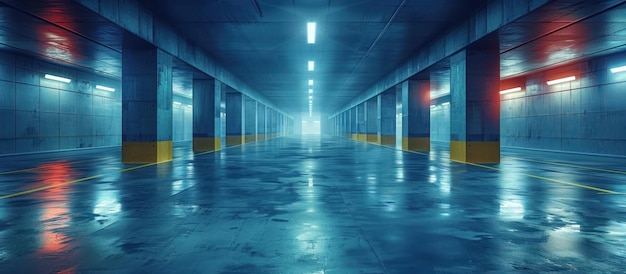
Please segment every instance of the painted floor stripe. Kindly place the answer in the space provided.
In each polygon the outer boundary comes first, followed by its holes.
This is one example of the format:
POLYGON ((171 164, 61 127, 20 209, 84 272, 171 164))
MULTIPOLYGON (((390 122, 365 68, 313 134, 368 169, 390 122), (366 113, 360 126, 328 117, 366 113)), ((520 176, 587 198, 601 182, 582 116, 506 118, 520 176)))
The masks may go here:
MULTIPOLYGON (((526 173, 521 173, 524 175, 529 177, 558 183, 597 191, 601 194, 605 194, 624 195, 625 193, 618 192, 601 188, 570 182, 554 179, 549 178, 526 173)), ((460 161, 450 160, 457 163, 469 165, 483 168, 498 171, 502 171, 502 169, 497 167, 490 166, 479 164, 460 161)), ((415 151, 400 150, 402 151, 420 155, 429 156, 429 154, 415 151)), ((391 148, 397 150, 399 150, 396 147, 382 146, 383 147, 391 148)), ((571 167, 576 167, 575 165, 571 167)))
POLYGON ((621 174, 626 175, 626 171, 613 170, 607 169, 598 168, 569 164, 556 162, 552 162, 536 160, 510 156, 503 156, 503 158, 507 158, 525 161, 543 163, 553 165, 563 166, 568 167, 572 167, 581 169, 585 169, 599 171, 603 172, 621 174))

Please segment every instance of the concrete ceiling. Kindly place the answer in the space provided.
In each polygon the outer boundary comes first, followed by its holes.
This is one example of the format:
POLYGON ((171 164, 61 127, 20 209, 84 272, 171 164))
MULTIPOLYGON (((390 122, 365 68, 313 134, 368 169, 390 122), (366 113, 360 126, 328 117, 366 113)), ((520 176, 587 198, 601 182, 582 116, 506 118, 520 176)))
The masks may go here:
MULTIPOLYGON (((220 64, 286 112, 296 114, 308 111, 308 79, 314 79, 314 111, 324 113, 335 112, 409 57, 415 56, 421 45, 466 19, 472 12, 485 6, 487 0, 403 1, 399 0, 365 1, 279 0, 275 1, 233 0, 200 1, 196 0, 139 0, 145 9, 149 9, 207 52, 220 64), (306 21, 315 21, 318 25, 317 43, 313 45, 306 44, 306 21), (306 62, 311 59, 316 61, 315 72, 307 72, 306 62)), ((557 0, 499 30, 501 54, 501 75, 505 78, 572 61, 623 50, 626 43, 626 1, 607 0, 601 1, 557 0)), ((131 40, 123 30, 71 0, 26 1, 22 0, 0 0, 0 49, 17 51, 118 78, 121 73, 121 56, 124 43, 131 40)), ((175 71, 175 91, 188 94, 191 86, 189 79, 193 71, 182 64, 177 64, 175 71)), ((430 74, 442 80, 447 74, 433 70, 430 74)), ((446 66, 444 62, 436 68, 444 71, 446 66)))

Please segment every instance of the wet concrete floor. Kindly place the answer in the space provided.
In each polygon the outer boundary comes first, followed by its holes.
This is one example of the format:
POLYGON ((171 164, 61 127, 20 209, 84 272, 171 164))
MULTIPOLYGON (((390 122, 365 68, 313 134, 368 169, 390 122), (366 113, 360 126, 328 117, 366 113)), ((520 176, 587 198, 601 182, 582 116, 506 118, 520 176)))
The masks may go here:
POLYGON ((0 157, 0 273, 531 273, 552 272, 575 273, 624 273, 626 264, 626 159, 572 154, 503 149, 501 163, 497 165, 473 165, 451 162, 445 145, 435 145, 429 154, 405 152, 392 148, 332 137, 283 137, 226 149, 215 153, 193 154, 189 143, 176 143, 173 161, 156 165, 124 165, 120 163, 120 148, 111 148, 0 157))

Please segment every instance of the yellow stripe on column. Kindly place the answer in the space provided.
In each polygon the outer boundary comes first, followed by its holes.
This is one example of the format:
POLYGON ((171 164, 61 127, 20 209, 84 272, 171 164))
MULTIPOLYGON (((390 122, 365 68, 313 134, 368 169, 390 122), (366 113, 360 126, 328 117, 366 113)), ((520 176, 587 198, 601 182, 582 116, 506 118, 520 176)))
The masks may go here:
POLYGON ((257 134, 257 141, 262 141, 266 139, 265 134, 257 134))
POLYGON ((395 136, 382 135, 378 135, 378 144, 386 146, 395 146, 396 138, 395 136))
POLYGON ((364 141, 365 143, 366 139, 366 134, 357 134, 359 142, 360 141, 364 141))
POLYGON ((350 137, 352 140, 358 140, 358 134, 356 134, 352 133, 350 137))
POLYGON ((194 137, 193 140, 193 151, 216 151, 221 149, 221 140, 218 136, 218 138, 206 137, 194 137))
POLYGON ((227 146, 240 145, 244 144, 244 137, 242 136, 237 135, 235 136, 226 136, 226 144, 227 146))
POLYGON ((376 134, 366 134, 366 140, 367 142, 376 143, 378 142, 378 135, 376 134))
POLYGON ((463 162, 474 163, 500 163, 500 142, 477 142, 455 141, 450 141, 450 156, 451 160, 463 162))
POLYGON ((172 141, 162 141, 158 142, 122 142, 122 163, 155 163, 168 161, 172 160, 172 141))
POLYGON ((414 151, 429 151, 430 149, 430 138, 428 137, 403 137, 402 140, 402 148, 403 150, 414 151))
POLYGON ((245 143, 256 142, 256 135, 245 135, 245 143))

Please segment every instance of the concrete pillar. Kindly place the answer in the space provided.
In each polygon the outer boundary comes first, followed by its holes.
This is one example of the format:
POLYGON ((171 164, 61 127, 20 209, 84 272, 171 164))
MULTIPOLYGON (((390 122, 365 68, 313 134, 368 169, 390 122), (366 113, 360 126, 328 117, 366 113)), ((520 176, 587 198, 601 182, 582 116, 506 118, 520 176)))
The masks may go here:
POLYGON ((367 120, 365 109, 365 102, 362 103, 356 106, 357 136, 357 140, 362 141, 366 141, 366 118, 367 120))
POLYGON ((378 141, 378 100, 376 96, 364 102, 365 107, 366 119, 366 142, 377 143, 378 141))
POLYGON ((262 104, 258 103, 257 106, 257 141, 261 141, 266 139, 266 110, 266 106, 262 104))
POLYGON ((244 122, 245 120, 244 127, 245 135, 244 139, 245 143, 256 142, 257 126, 257 112, 256 108, 257 102, 253 99, 244 95, 244 102, 245 102, 243 111, 244 113, 244 122))
POLYGON ((245 133, 243 128, 245 124, 244 107, 244 97, 241 93, 237 92, 227 92, 226 95, 226 146, 240 145, 245 143, 245 133))
POLYGON ((429 80, 407 80, 401 84, 402 92, 402 106, 403 110, 402 123, 402 135, 403 133, 402 146, 402 150, 419 151, 426 151, 430 150, 430 84, 429 80))
POLYGON ((275 137, 274 135, 275 123, 274 110, 270 108, 267 108, 266 110, 267 122, 267 138, 270 139, 275 137))
POLYGON ((395 88, 391 90, 382 93, 377 96, 378 110, 378 138, 377 143, 382 145, 391 146, 395 146, 396 142, 395 138, 396 130, 396 93, 395 88))
POLYGON ((490 41, 488 45, 466 49, 456 54, 451 57, 451 64, 450 139, 450 156, 452 160, 457 161, 479 163, 498 163, 500 159, 500 103, 499 99, 500 67, 499 52, 497 42, 490 41))
POLYGON ((124 49, 122 59, 122 87, 123 91, 122 98, 122 163, 152 163, 172 160, 172 57, 162 50, 154 48, 152 49, 124 49))
POLYGON ((221 105, 225 102, 222 93, 222 83, 213 79, 193 79, 193 151, 215 151, 221 149, 221 105))
POLYGON ((351 139, 356 140, 358 140, 357 117, 357 107, 355 106, 349 110, 350 129, 351 139))

